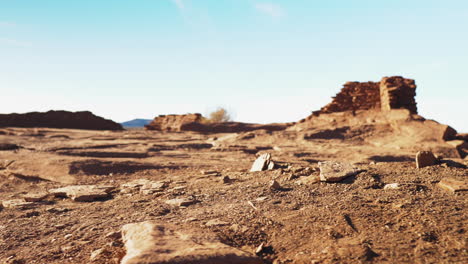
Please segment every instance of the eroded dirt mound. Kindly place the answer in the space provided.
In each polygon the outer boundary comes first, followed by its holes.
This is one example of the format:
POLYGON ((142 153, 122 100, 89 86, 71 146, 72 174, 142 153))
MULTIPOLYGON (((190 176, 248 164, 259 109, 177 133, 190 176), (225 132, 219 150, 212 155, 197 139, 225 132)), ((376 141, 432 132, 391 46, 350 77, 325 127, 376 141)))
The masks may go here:
POLYGON ((88 111, 77 112, 61 111, 49 111, 44 113, 40 112, 34 112, 22 114, 0 114, 0 127, 37 127, 60 128, 80 129, 97 130, 121 130, 123 129, 121 125, 115 122, 97 116, 88 111))

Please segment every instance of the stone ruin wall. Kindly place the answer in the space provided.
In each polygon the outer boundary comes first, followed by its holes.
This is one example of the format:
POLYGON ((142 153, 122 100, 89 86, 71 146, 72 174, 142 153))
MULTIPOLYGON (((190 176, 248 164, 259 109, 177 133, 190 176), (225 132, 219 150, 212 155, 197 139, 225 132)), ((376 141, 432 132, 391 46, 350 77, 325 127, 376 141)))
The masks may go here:
POLYGON ((320 113, 325 113, 340 112, 358 110, 366 110, 380 108, 380 98, 379 83, 373 82, 366 82, 362 83, 358 82, 347 82, 339 93, 333 98, 332 102, 323 107, 320 111, 320 113))
POLYGON ((402 109, 400 108, 408 109, 412 114, 417 114, 417 107, 415 99, 416 93, 416 85, 414 80, 410 79, 406 79, 398 76, 392 77, 383 77, 380 83, 380 88, 381 108, 384 112, 393 109, 402 109))
POLYGON ((393 109, 408 109, 412 114, 417 114, 417 108, 415 100, 416 90, 415 80, 408 79, 398 76, 394 76, 392 77, 385 77, 379 82, 347 82, 339 93, 333 98, 332 102, 323 107, 318 111, 314 112, 314 115, 318 115, 324 113, 342 112, 349 111, 363 110, 380 109, 383 111, 387 111, 393 109))

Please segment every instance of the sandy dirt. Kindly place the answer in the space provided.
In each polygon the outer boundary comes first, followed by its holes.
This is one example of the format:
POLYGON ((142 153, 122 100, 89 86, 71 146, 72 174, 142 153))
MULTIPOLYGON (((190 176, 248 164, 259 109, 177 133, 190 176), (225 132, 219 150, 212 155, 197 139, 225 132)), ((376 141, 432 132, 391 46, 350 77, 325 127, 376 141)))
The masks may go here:
POLYGON ((18 149, 0 150, 0 201, 19 199, 26 195, 75 184, 94 184, 116 186, 109 198, 91 202, 77 202, 70 199, 50 196, 28 208, 0 208, 0 263, 89 263, 92 252, 102 249, 92 263, 118 263, 126 252, 122 243, 114 234, 125 224, 149 220, 171 223, 186 229, 201 228, 214 232, 224 243, 254 253, 263 242, 263 248, 256 254, 266 263, 467 263, 467 192, 452 193, 438 187, 437 182, 446 177, 466 181, 468 174, 466 159, 446 157, 439 165, 416 169, 414 161, 415 154, 424 146, 416 144, 403 147, 382 134, 388 127, 383 126, 378 130, 362 127, 358 130, 348 129, 331 138, 320 137, 320 131, 258 131, 243 133, 205 135, 187 132, 171 133, 137 130, 115 132, 78 130, 9 128, 1 129, 0 142, 18 145, 18 149), (319 176, 318 161, 336 160, 352 162, 359 170, 358 174, 336 183, 318 182, 314 180, 319 176), (122 193, 120 186, 137 179, 168 181, 163 191, 152 194, 122 193), (270 153, 277 166, 273 171, 249 172, 256 154, 270 153), (176 198, 189 198, 198 202, 187 206, 168 205, 165 201, 176 198), (280 189, 272 189, 268 186, 273 179, 281 185, 280 189), (399 189, 384 189, 385 184, 399 183, 399 189))

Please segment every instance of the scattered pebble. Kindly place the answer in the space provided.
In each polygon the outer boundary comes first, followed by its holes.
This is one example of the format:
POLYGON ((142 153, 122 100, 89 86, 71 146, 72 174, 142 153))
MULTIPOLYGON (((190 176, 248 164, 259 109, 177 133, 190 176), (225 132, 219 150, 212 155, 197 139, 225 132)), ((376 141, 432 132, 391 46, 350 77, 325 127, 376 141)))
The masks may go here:
POLYGON ((400 189, 400 184, 398 183, 393 183, 389 184, 386 184, 383 189, 385 190, 394 189, 400 189))
POLYGON ((209 227, 214 226, 222 226, 227 225, 230 223, 217 219, 212 219, 205 223, 205 226, 209 227))
POLYGON ((273 181, 270 181, 269 186, 270 189, 275 190, 279 190, 281 189, 281 185, 275 180, 271 180, 273 181))
POLYGON ((175 198, 177 199, 166 200, 165 203, 170 205, 179 206, 188 206, 193 204, 196 203, 196 200, 187 198, 175 198))

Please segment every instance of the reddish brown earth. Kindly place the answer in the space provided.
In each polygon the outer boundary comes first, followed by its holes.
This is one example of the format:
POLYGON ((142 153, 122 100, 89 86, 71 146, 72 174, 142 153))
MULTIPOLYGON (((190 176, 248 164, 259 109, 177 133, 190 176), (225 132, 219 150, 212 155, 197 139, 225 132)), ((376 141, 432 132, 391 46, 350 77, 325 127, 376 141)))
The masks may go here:
MULTIPOLYGON (((32 129, 11 127, 0 129, 0 200, 5 208, 0 208, 0 263, 119 263, 127 252, 120 237, 124 226, 124 241, 136 237, 140 242, 126 245, 134 254, 143 247, 144 254, 124 259, 125 263, 144 263, 151 256, 165 263, 212 263, 202 256, 237 263, 468 263, 467 231, 468 151, 466 134, 458 134, 454 129, 417 115, 414 100, 414 81, 392 76, 379 85, 380 102, 347 106, 349 101, 360 102, 358 89, 375 89, 375 84, 346 84, 344 90, 348 95, 339 98, 337 111, 318 112, 294 124, 288 124, 280 130, 268 129, 231 133, 160 132, 156 130, 103 131, 39 128, 32 129), (356 173, 338 182, 321 182, 319 167, 336 161, 344 165, 336 166, 356 173), (249 172, 257 156, 269 152, 267 166, 276 165, 271 171, 249 172), (428 166, 416 169, 415 156, 419 151, 431 151, 437 156, 420 163, 428 166), (139 226, 153 227, 138 231, 139 226), (93 186, 69 187, 76 184, 93 186)), ((181 115, 160 120, 159 126, 181 131, 181 115)))
POLYGON ((123 129, 121 125, 112 121, 97 116, 88 111, 77 112, 61 111, 49 111, 47 112, 34 112, 22 114, 0 114, 0 127, 36 127, 59 128, 81 129, 96 130, 121 130, 123 129))
POLYGON ((117 263, 126 252, 120 240, 105 235, 119 230, 125 224, 150 220, 172 224, 186 230, 201 228, 215 233, 223 243, 252 253, 264 242, 264 250, 257 255, 266 263, 350 263, 363 262, 386 263, 466 263, 467 192, 451 193, 436 185, 442 178, 450 177, 466 182, 468 174, 467 161, 460 158, 456 149, 441 139, 441 132, 431 128, 433 141, 422 140, 428 133, 419 133, 420 142, 403 136, 402 131, 421 131, 425 121, 405 121, 406 128, 395 132, 389 124, 372 123, 356 126, 350 118, 341 117, 351 122, 336 127, 320 125, 310 128, 295 126, 286 131, 273 132, 262 130, 244 133, 206 135, 188 132, 172 133, 138 130, 117 132, 77 130, 6 128, 0 136, 0 141, 18 145, 20 149, 0 151, 0 194, 0 200, 4 201, 23 197, 27 194, 75 184, 103 184, 117 187, 108 199, 91 202, 78 202, 50 196, 30 209, 3 208, 0 212, 0 259, 6 263, 89 263, 92 251, 104 249, 95 263, 117 263), (328 160, 350 161, 360 169, 360 173, 337 183, 316 182, 318 162, 328 160), (120 185, 136 179, 165 180, 170 186, 155 194, 120 193, 120 185), (446 157, 441 164, 420 169, 415 169, 414 156, 418 150, 432 149, 436 154, 446 157), (280 168, 271 171, 248 173, 256 154, 269 151, 280 168), (168 199, 194 197, 198 202, 185 208, 166 204, 168 199), (274 178, 282 186, 279 190, 270 190, 269 184, 274 178), (383 189, 389 183, 400 183, 400 189, 383 189), (220 225, 204 225, 211 220, 220 221, 220 225), (206 175, 201 171, 219 172, 206 175), (222 181, 226 175, 230 181, 222 181))

